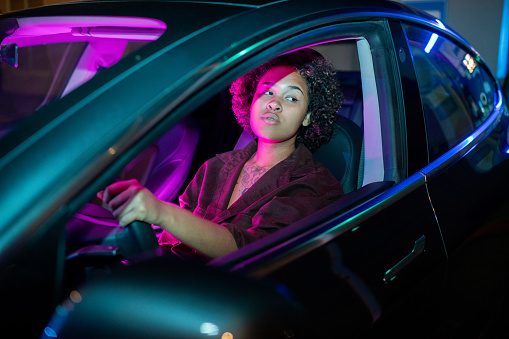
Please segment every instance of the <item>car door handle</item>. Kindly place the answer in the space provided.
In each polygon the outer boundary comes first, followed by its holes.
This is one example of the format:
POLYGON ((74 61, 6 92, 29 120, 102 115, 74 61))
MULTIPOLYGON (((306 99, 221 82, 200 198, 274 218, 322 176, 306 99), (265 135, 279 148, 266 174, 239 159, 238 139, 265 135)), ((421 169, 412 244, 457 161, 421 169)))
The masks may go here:
POLYGON ((390 269, 385 272, 383 279, 384 283, 387 283, 395 279, 398 273, 404 268, 408 265, 422 253, 424 252, 425 244, 425 237, 423 234, 419 239, 415 241, 413 250, 394 266, 390 269))

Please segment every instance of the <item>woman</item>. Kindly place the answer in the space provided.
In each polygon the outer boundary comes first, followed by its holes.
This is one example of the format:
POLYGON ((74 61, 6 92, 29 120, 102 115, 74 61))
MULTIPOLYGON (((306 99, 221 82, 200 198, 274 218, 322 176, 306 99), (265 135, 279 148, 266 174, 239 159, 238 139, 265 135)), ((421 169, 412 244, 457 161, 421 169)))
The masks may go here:
POLYGON ((231 86, 233 109, 238 121, 244 129, 251 131, 256 138, 243 149, 221 154, 204 163, 180 199, 180 206, 158 200, 152 193, 136 181, 115 182, 97 195, 119 220, 122 226, 137 220, 161 226, 164 230, 160 239, 160 244, 172 247, 173 252, 183 256, 191 253, 206 259, 222 256, 304 217, 340 198, 343 194, 341 186, 325 167, 313 159, 311 153, 330 140, 342 99, 332 66, 318 53, 307 48, 281 56, 264 64, 235 81, 231 86))

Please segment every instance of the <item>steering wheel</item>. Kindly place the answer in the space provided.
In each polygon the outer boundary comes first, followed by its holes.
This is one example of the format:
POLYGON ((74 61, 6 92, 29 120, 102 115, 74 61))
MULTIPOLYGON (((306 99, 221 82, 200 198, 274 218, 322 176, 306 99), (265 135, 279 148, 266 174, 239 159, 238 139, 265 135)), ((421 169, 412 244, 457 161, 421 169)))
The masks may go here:
POLYGON ((111 259, 121 256, 128 260, 135 260, 147 252, 155 250, 159 246, 154 232, 151 226, 144 222, 136 221, 124 227, 124 230, 115 235, 114 240, 115 245, 107 244, 96 244, 83 247, 67 256, 66 260, 71 261, 79 261, 92 262, 99 261, 110 258, 111 259))
POLYGON ((139 255, 144 252, 156 249, 159 246, 154 232, 151 226, 145 222, 135 221, 125 227, 125 229, 116 236, 117 243, 119 254, 127 258, 139 255))

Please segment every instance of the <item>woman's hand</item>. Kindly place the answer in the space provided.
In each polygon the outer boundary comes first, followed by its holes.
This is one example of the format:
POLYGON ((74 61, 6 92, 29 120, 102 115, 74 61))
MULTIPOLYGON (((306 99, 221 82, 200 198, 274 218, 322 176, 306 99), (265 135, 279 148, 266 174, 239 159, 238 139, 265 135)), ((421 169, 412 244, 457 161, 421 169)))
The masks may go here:
POLYGON ((136 180, 123 181, 117 182, 110 185, 103 191, 97 193, 97 197, 102 200, 106 208, 109 209, 118 220, 121 226, 125 226, 134 221, 142 221, 151 224, 157 224, 163 202, 156 197, 146 188, 136 180))
POLYGON ((101 199, 105 207, 109 209, 118 220, 121 226, 126 226, 134 221, 140 221, 161 226, 176 238, 205 255, 214 258, 230 253, 238 248, 231 232, 225 227, 204 219, 174 204, 161 201, 136 180, 115 182, 102 191, 97 193, 97 197, 101 199))

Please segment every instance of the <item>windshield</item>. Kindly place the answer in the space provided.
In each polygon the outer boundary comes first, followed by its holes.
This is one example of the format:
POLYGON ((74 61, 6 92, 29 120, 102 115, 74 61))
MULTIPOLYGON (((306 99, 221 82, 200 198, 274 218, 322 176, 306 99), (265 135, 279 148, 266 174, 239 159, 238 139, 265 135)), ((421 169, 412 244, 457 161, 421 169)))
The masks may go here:
POLYGON ((0 69, 0 139, 22 121, 53 101, 66 95, 89 80, 102 70, 111 67, 124 57, 136 51, 148 43, 158 39, 166 29, 166 25, 161 21, 145 18, 75 16, 75 17, 56 17, 22 18, 17 19, 17 28, 0 37, 2 47, 0 69))

